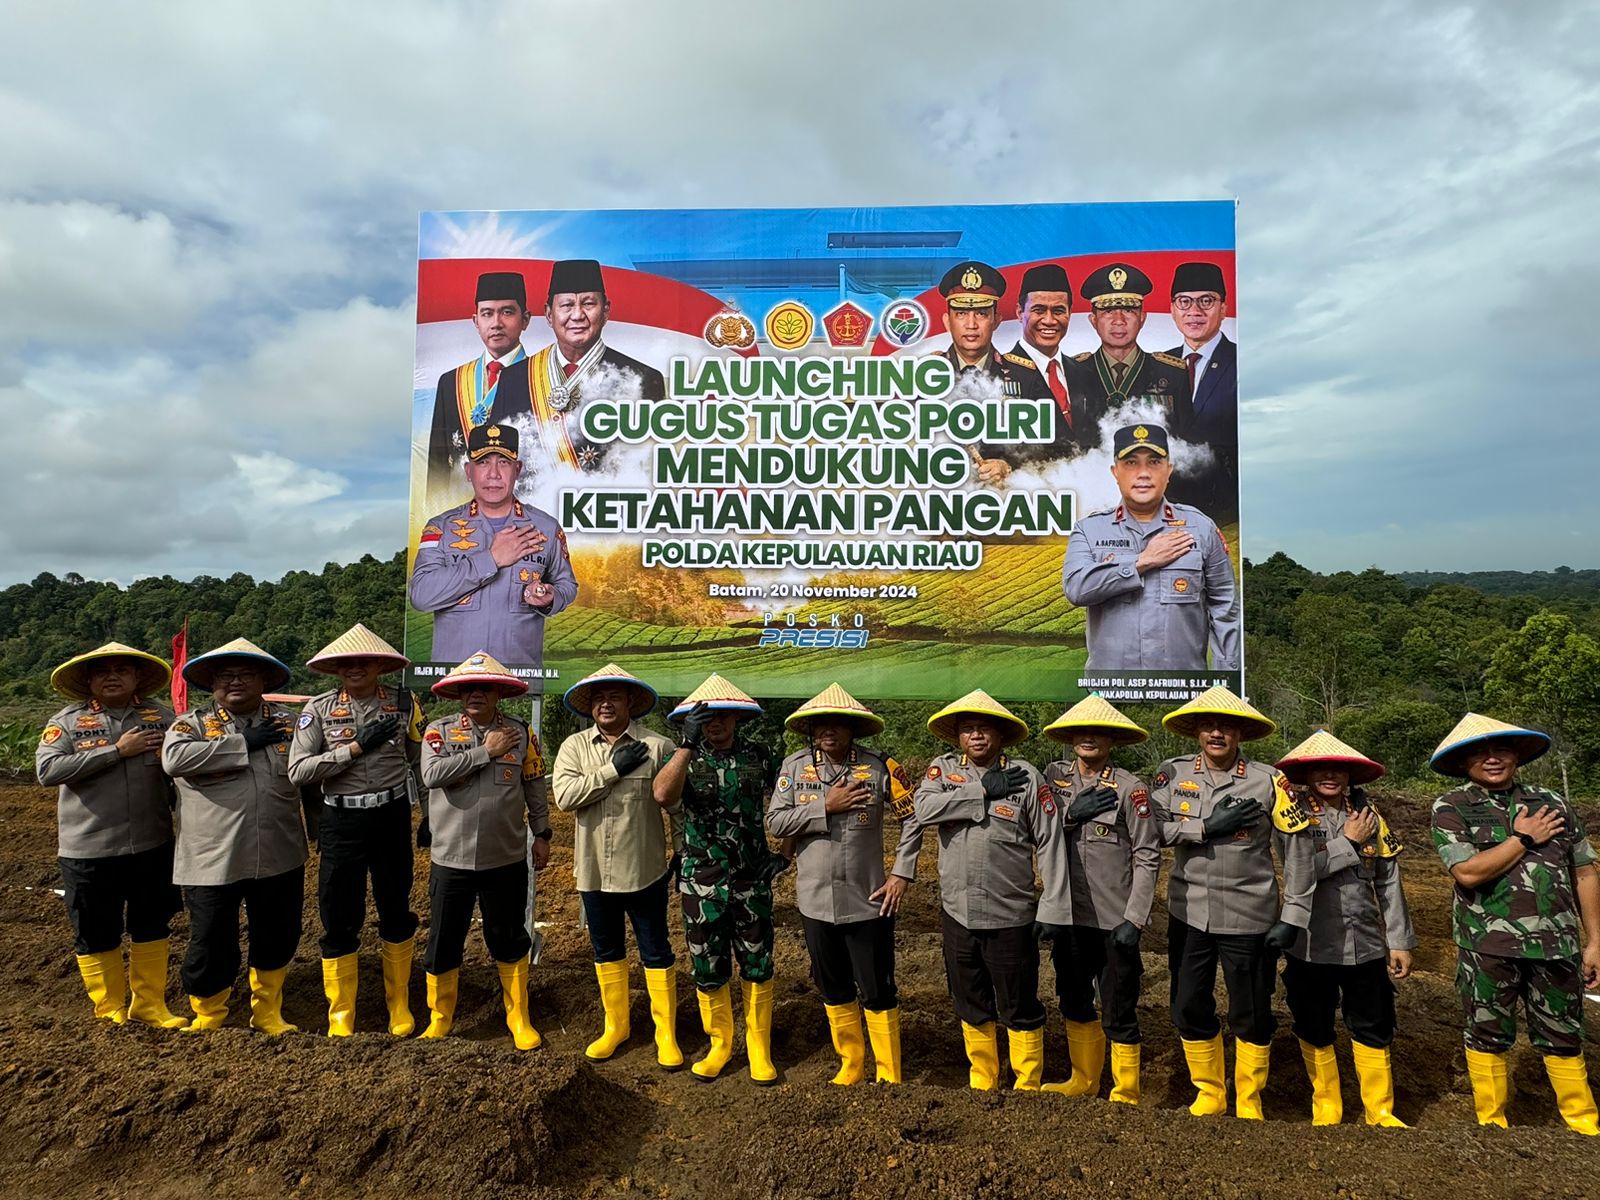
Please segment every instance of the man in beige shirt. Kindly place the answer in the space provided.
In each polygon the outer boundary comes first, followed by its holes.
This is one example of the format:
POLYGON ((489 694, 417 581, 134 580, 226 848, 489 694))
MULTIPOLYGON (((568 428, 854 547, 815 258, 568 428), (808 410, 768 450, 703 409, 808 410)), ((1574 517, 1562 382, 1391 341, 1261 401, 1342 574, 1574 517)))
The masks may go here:
MULTIPOLYGON (((654 689, 611 663, 569 688, 564 699, 569 711, 593 718, 594 726, 565 738, 557 753, 551 775, 556 808, 575 814, 574 875, 594 953, 605 1024, 602 1034, 585 1048, 586 1056, 595 1061, 607 1060, 629 1036, 625 920, 631 921, 650 995, 659 1064, 671 1071, 684 1065, 675 1037, 676 1004, 675 959, 667 927, 668 888, 671 875, 667 830, 652 791, 653 778, 675 750, 670 741, 646 728, 639 720, 657 703, 654 689)), ((668 807, 672 856, 682 847, 681 804, 668 807)))

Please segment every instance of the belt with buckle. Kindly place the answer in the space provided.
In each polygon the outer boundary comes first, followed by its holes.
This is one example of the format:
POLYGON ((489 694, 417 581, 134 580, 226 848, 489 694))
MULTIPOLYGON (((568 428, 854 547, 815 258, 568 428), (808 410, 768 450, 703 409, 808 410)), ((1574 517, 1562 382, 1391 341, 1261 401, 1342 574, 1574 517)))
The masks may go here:
POLYGON ((388 790, 362 794, 342 795, 325 795, 324 800, 327 805, 337 808, 348 809, 371 809, 379 807, 405 794, 404 787, 388 790))

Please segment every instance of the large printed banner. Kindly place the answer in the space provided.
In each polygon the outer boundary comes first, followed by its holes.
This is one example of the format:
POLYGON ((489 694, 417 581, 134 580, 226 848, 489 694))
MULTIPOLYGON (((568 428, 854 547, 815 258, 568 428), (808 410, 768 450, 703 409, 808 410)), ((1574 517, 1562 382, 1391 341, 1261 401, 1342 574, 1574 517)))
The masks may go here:
POLYGON ((420 219, 407 651, 418 686, 483 650, 549 693, 612 661, 676 695, 718 670, 758 697, 810 696, 835 679, 860 698, 948 699, 980 686, 1002 699, 1068 701, 1090 690, 1122 700, 1180 700, 1216 682, 1242 686, 1233 202, 850 209, 427 213, 420 219))

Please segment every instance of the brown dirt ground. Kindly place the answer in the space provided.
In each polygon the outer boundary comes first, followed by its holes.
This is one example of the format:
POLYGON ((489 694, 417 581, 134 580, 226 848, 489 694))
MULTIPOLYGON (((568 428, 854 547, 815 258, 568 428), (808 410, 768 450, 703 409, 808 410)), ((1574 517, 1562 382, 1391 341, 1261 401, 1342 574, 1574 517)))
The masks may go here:
MULTIPOLYGON (((632 1041, 609 1064, 589 1064, 580 1051, 598 1029, 595 981, 570 882, 570 822, 562 819, 540 909, 549 941, 532 983, 533 1013, 547 1046, 526 1056, 510 1048, 492 969, 476 936, 470 942, 455 1036, 433 1045, 387 1037, 375 948, 364 948, 357 1036, 341 1044, 309 1033, 271 1041, 246 1029, 247 1006, 237 988, 229 1028, 202 1038, 92 1022, 75 968, 54 858, 53 797, 45 788, 9 784, 0 790, 0 1195, 187 1199, 204 1196, 515 1197, 957 1197, 1213 1195, 1217 1197, 1578 1197, 1599 1195, 1600 1147, 1561 1128, 1538 1057, 1523 1043, 1515 1055, 1511 1131, 1480 1130, 1473 1122, 1450 972, 1445 877, 1425 845, 1425 804, 1392 802, 1388 815, 1412 847, 1408 887, 1423 940, 1416 977, 1401 986, 1396 1064, 1398 1111, 1412 1132, 1365 1128, 1345 1045, 1340 1046, 1347 1122, 1334 1130, 1309 1127, 1307 1081, 1282 1012, 1263 1124, 1189 1117, 1187 1073, 1165 1010, 1166 970, 1159 935, 1146 941, 1144 1104, 1137 1108, 1053 1095, 973 1094, 943 979, 932 843, 898 931, 906 1084, 898 1089, 828 1087, 835 1066, 822 1007, 810 983, 790 880, 780 886, 775 1050, 782 1084, 764 1090, 748 1083, 741 1057, 712 1085, 656 1069, 641 978, 635 968, 632 1041)), ((306 935, 290 975, 286 1015, 310 1032, 326 1029, 310 899, 306 935)), ((681 1043, 695 1057, 703 1046, 685 961, 679 970, 681 1043)), ((1047 1038, 1047 1079, 1066 1074, 1065 1036, 1054 1019, 1047 1038)), ((419 856, 414 904, 425 915, 426 859, 419 856)), ((420 964, 411 988, 414 1011, 424 1010, 420 964)), ((1590 1009, 1589 1036, 1600 1034, 1600 1016, 1590 1009)), ((1041 992, 1053 995, 1047 956, 1041 992)))

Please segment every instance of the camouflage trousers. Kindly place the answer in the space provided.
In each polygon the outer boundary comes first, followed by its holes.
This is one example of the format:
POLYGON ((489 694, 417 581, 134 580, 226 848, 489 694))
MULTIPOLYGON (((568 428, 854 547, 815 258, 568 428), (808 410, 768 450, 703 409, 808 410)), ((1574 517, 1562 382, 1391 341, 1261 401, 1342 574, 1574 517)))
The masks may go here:
POLYGON ((1520 1000, 1526 1011, 1529 1042, 1544 1055, 1569 1056, 1581 1053, 1582 975, 1580 963, 1574 959, 1525 959, 1479 953, 1465 948, 1458 948, 1457 990, 1462 1002, 1466 1021, 1465 1044, 1475 1051, 1497 1054, 1511 1050, 1517 1031, 1516 1009, 1520 1000))
POLYGON ((759 881, 735 881, 704 885, 686 877, 681 884, 685 937, 697 989, 713 992, 732 981, 733 960, 737 958, 741 977, 751 982, 764 982, 773 978, 773 905, 770 885, 759 881))

